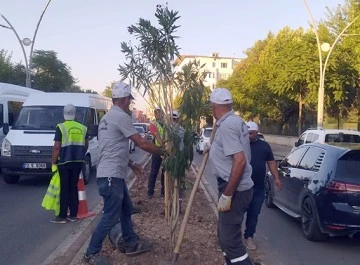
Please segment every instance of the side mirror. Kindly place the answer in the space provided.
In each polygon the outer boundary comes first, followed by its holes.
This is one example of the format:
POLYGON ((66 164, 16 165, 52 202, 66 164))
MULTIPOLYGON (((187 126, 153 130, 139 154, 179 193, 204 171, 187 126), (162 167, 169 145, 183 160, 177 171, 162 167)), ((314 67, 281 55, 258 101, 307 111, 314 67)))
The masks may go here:
POLYGON ((9 130, 9 124, 8 123, 4 123, 3 126, 3 134, 6 135, 8 134, 9 130))
POLYGON ((88 129, 88 136, 90 137, 94 137, 98 136, 98 125, 91 125, 88 129))
POLYGON ((299 146, 299 143, 297 142, 295 142, 294 146, 297 147, 299 146))

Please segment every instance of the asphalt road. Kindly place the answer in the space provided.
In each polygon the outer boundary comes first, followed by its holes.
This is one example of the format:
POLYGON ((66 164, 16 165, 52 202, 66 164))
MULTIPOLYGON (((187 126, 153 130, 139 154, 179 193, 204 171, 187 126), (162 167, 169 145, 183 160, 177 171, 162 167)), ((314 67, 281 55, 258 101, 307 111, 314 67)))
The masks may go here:
MULTIPOLYGON (((17 185, 7 185, 0 180, 0 209, 2 213, 0 220, 0 264, 32 265, 39 264, 47 258, 69 234, 74 233, 80 223, 70 223, 63 225, 50 223, 49 219, 53 217, 53 212, 47 212, 41 208, 41 202, 47 188, 49 179, 28 177, 22 179, 17 185)), ((260 217, 255 240, 265 265, 360 265, 360 240, 353 240, 346 238, 332 238, 328 241, 319 243, 310 242, 303 237, 299 223, 277 209, 269 209, 264 206, 260 217)), ((86 188, 88 208, 92 210, 101 199, 97 191, 96 182, 94 176, 86 188)), ((272 144, 273 151, 277 159, 286 154, 291 148, 272 144)), ((216 190, 216 180, 212 177, 209 163, 205 169, 204 176, 211 186, 216 190)), ((137 148, 136 152, 132 155, 134 160, 139 161, 146 153, 137 148)), ((198 165, 202 162, 203 155, 195 154, 194 162, 198 165)))
MULTIPOLYGON (((259 220, 256 234, 254 239, 265 265, 360 265, 360 239, 350 239, 346 237, 340 238, 331 238, 327 241, 323 242, 311 242, 305 239, 302 233, 300 223, 287 215, 278 209, 269 209, 264 205, 259 220)), ((280 159, 286 155, 292 148, 279 145, 271 145, 276 159, 280 159)), ((208 163, 204 172, 204 177, 216 191, 216 181, 211 172, 211 163, 208 163)), ((199 166, 201 163, 203 156, 195 153, 194 162, 199 166)))
MULTIPOLYGON (((75 231, 80 223, 55 224, 48 222, 53 216, 54 212, 46 211, 41 207, 41 203, 50 179, 46 179, 39 177, 23 177, 18 184, 12 185, 6 184, 0 179, 0 209, 1 213, 0 224, 0 264, 29 265, 36 265, 40 264, 57 248, 59 244, 65 240, 67 236, 75 231)), ((87 203, 90 210, 94 208, 102 199, 98 194, 94 171, 90 182, 86 187, 87 203)), ((131 158, 136 161, 141 161, 146 153, 137 147, 131 158)))

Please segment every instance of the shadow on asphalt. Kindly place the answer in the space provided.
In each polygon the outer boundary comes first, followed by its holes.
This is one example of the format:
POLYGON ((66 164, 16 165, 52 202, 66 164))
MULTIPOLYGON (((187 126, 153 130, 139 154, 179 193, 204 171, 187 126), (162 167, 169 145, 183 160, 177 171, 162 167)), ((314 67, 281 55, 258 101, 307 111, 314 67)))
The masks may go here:
POLYGON ((15 185, 28 187, 29 186, 48 186, 51 179, 51 177, 49 176, 21 176, 19 181, 17 184, 13 184, 15 185))
MULTIPOLYGON (((50 182, 51 178, 51 176, 39 176, 33 175, 35 176, 21 176, 19 182, 15 184, 10 184, 13 185, 23 186, 25 187, 36 186, 40 187, 41 186, 48 186, 50 182)), ((89 183, 90 182, 96 182, 96 170, 92 170, 89 183)))
MULTIPOLYGON (((347 247, 355 248, 360 246, 360 232, 351 238, 348 236, 329 236, 328 240, 323 241, 319 242, 310 242, 312 243, 328 245, 342 247, 342 248, 347 247)), ((278 208, 273 208, 269 209, 270 208, 267 209, 273 211, 280 216, 278 217, 283 219, 289 224, 291 224, 292 228, 293 229, 297 229, 299 233, 303 234, 302 233, 300 219, 297 219, 290 216, 285 213, 278 208)), ((263 207, 267 207, 264 204, 263 207)), ((305 237, 304 240, 306 240, 305 237)))

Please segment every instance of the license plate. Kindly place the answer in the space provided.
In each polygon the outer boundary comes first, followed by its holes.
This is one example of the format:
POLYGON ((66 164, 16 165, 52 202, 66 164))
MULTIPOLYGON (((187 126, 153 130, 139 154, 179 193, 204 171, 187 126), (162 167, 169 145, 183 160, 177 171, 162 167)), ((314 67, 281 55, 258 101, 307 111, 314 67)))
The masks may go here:
POLYGON ((24 169, 46 169, 46 163, 24 163, 23 166, 24 169))

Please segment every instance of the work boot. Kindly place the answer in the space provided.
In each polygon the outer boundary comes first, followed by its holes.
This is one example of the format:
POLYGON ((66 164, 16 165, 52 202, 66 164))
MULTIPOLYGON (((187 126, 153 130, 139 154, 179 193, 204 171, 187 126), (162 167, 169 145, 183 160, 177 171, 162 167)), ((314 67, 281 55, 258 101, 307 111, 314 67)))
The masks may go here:
POLYGON ((97 253, 98 254, 88 254, 86 253, 83 258, 83 262, 88 264, 95 265, 111 265, 111 263, 105 258, 97 253))
POLYGON ((73 222, 77 222, 78 220, 78 218, 76 217, 68 216, 67 219, 68 221, 73 222))
POLYGON ((50 222, 60 224, 66 224, 68 222, 67 218, 64 218, 57 216, 56 217, 50 220, 50 222))
POLYGON ((257 247, 256 246, 254 242, 252 237, 248 237, 250 238, 245 238, 244 241, 244 243, 247 248, 247 249, 252 250, 256 250, 257 247))

